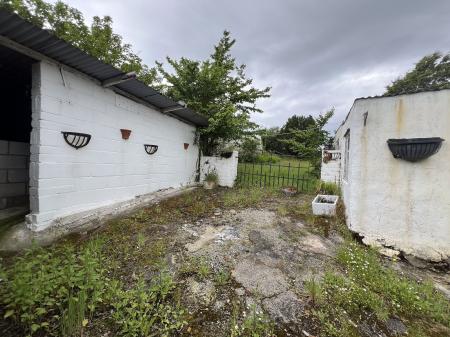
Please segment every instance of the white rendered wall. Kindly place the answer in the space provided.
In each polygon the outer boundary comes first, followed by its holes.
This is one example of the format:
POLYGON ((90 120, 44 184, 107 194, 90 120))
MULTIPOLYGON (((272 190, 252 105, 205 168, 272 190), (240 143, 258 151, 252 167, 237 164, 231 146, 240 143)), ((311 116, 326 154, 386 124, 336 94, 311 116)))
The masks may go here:
POLYGON ((327 182, 339 184, 340 182, 340 171, 341 167, 340 150, 322 150, 322 154, 321 173, 321 180, 327 182), (324 162, 324 153, 331 153, 333 157, 331 160, 324 162))
POLYGON ((433 260, 447 259, 450 255, 450 90, 437 91, 391 97, 362 99, 356 100, 345 122, 337 132, 336 139, 339 143, 342 153, 341 176, 344 170, 345 146, 344 134, 350 129, 350 148, 349 173, 347 181, 341 177, 343 195, 350 228, 365 236, 365 241, 372 244, 379 243, 400 249, 406 253, 433 260), (415 163, 393 158, 386 142, 388 138, 419 138, 421 137, 441 137, 446 139, 438 153, 425 160, 415 163), (364 115, 368 111, 366 126, 364 126, 364 115))
POLYGON ((161 189, 187 185, 195 181, 198 147, 194 144, 194 127, 115 93, 110 89, 103 88, 85 76, 75 73, 64 71, 62 77, 59 68, 53 64, 43 62, 35 65, 33 71, 33 127, 31 143, 31 215, 28 219, 31 229, 40 230, 53 224, 55 219, 76 213, 126 200, 161 189), (61 131, 71 131, 92 134, 91 142, 85 147, 77 150, 69 146, 63 138, 61 131), (144 151, 144 144, 155 144, 159 146, 158 151, 151 156, 144 151), (130 139, 122 140, 120 128, 132 130, 130 139), (190 144, 187 150, 184 149, 184 143, 190 144))
POLYGON ((238 152, 234 150, 230 158, 226 158, 211 156, 201 156, 201 181, 204 181, 205 175, 212 171, 216 171, 218 175, 219 179, 219 186, 229 187, 233 187, 237 176, 238 158, 238 152))
POLYGON ((0 140, 0 210, 6 208, 17 206, 28 205, 28 189, 29 171, 28 173, 30 150, 30 144, 28 143, 0 140))

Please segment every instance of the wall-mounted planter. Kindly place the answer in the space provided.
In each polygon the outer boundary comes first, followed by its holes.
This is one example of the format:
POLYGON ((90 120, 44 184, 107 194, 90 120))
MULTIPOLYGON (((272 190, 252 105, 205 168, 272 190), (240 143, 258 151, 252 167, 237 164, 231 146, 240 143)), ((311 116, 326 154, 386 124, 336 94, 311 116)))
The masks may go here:
POLYGON ((90 142, 91 136, 92 135, 87 134, 74 132, 62 131, 63 136, 67 144, 76 149, 79 149, 86 146, 90 142))
POLYGON ((339 197, 336 195, 320 195, 320 194, 316 196, 312 202, 312 207, 313 213, 314 215, 327 216, 334 216, 336 213, 336 207, 339 197))
POLYGON ((189 146, 189 143, 184 143, 184 149, 187 150, 189 146))
POLYGON ((127 140, 129 139, 131 132, 131 130, 127 129, 120 129, 122 137, 122 139, 127 140))
POLYGON ((225 158, 231 158, 231 157, 233 153, 232 151, 228 151, 226 152, 222 152, 220 153, 220 157, 225 158))
POLYGON ((394 157, 405 160, 411 162, 416 162, 425 159, 438 152, 441 146, 444 139, 437 137, 433 137, 429 138, 420 138, 398 139, 387 139, 388 146, 390 150, 394 157))
POLYGON ((145 144, 144 145, 144 146, 146 153, 150 155, 154 154, 158 150, 158 146, 157 145, 145 144))

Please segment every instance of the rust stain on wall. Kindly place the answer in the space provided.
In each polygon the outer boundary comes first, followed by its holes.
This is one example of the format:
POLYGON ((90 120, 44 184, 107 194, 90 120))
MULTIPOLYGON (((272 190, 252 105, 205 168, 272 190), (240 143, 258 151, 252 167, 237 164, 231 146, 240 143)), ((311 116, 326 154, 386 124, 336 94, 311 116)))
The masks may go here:
POLYGON ((400 134, 403 128, 405 114, 404 107, 404 103, 402 98, 400 98, 396 104, 396 132, 399 137, 400 135, 400 134))
POLYGON ((367 213, 367 207, 369 206, 367 202, 368 186, 368 180, 367 182, 368 174, 368 165, 371 165, 368 161, 368 141, 367 128, 362 128, 362 131, 360 139, 361 149, 361 155, 360 164, 361 162, 360 171, 360 179, 359 190, 358 194, 360 199, 358 216, 359 226, 361 227, 365 227, 366 230, 370 230, 370 222, 366 222, 365 214, 367 213))

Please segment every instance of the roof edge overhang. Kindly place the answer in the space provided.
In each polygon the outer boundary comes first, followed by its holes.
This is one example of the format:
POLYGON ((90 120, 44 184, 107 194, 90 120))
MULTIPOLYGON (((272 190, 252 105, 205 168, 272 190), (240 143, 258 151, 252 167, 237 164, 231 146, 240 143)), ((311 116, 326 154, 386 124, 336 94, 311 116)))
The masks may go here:
POLYGON ((128 74, 87 54, 78 48, 57 37, 44 29, 38 27, 23 19, 18 15, 5 9, 0 9, 0 45, 10 48, 40 61, 46 61, 55 63, 59 66, 86 76, 100 86, 110 79, 123 77, 128 79, 108 86, 108 88, 137 102, 167 115, 194 126, 205 127, 209 125, 206 117, 171 99, 140 81, 134 78, 127 78, 128 74), (163 113, 170 107, 170 112, 163 113))

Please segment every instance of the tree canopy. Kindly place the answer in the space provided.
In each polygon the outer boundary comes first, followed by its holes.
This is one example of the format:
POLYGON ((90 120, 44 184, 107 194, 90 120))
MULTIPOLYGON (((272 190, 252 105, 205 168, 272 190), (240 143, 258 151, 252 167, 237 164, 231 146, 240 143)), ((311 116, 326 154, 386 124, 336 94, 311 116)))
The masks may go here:
POLYGON ((291 139, 293 131, 298 131, 305 130, 315 125, 315 119, 311 115, 307 116, 299 115, 294 115, 289 117, 285 124, 280 128, 273 128, 264 130, 263 136, 263 140, 266 150, 280 154, 295 155, 297 154, 289 147, 285 141, 291 139))
POLYGON ((132 47, 129 43, 124 43, 122 37, 113 31, 113 19, 109 16, 100 17, 95 15, 90 26, 86 25, 83 14, 78 10, 59 0, 54 4, 41 0, 3 0, 0 6, 8 9, 16 13, 25 19, 40 27, 48 29, 60 38, 72 44, 92 56, 104 62, 112 65, 120 69, 125 72, 135 71, 139 79, 148 85, 158 85, 156 68, 148 68, 137 54, 132 51, 132 47))
POLYGON ((429 90, 434 90, 450 88, 450 54, 442 55, 439 51, 422 58, 411 71, 407 72, 404 76, 394 81, 388 86, 386 88, 385 96, 411 93, 429 90))
POLYGON ((263 111, 255 105, 259 99, 270 96, 270 87, 259 89, 252 86, 252 80, 245 75, 245 64, 238 65, 231 55, 231 50, 235 42, 228 31, 224 31, 222 38, 214 48, 213 52, 205 61, 200 61, 183 58, 177 60, 167 57, 168 64, 174 69, 169 72, 162 63, 158 63, 158 70, 166 84, 164 93, 176 100, 185 102, 191 108, 207 117, 209 121, 209 127, 200 130, 200 145, 205 154, 210 155, 214 153, 221 144, 240 139, 250 130, 256 129, 257 125, 249 120, 251 113, 263 111))
POLYGON ((294 152, 299 158, 312 159, 320 157, 320 146, 325 144, 328 142, 329 132, 324 129, 325 126, 334 114, 334 109, 332 109, 314 119, 314 123, 309 125, 304 129, 290 129, 290 137, 282 140, 292 152, 294 152))
POLYGON ((209 127, 199 130, 201 148, 205 154, 213 154, 221 144, 240 139, 251 130, 256 129, 257 125, 249 120, 251 113, 263 111, 255 105, 260 98, 269 97, 270 87, 259 89, 252 86, 252 80, 245 75, 245 64, 238 65, 230 52, 235 42, 226 30, 210 57, 203 61, 192 60, 185 58, 178 60, 167 57, 167 62, 171 69, 166 69, 162 63, 157 63, 157 68, 149 68, 133 50, 130 44, 124 42, 121 36, 113 31, 113 20, 110 16, 99 17, 94 15, 91 26, 86 25, 83 15, 80 11, 60 1, 53 4, 42 0, 3 0, 1 6, 15 12, 27 20, 40 27, 48 29, 60 38, 70 43, 91 55, 126 72, 135 71, 141 81, 158 89, 176 101, 184 101, 191 108, 207 117, 209 121, 209 127))

